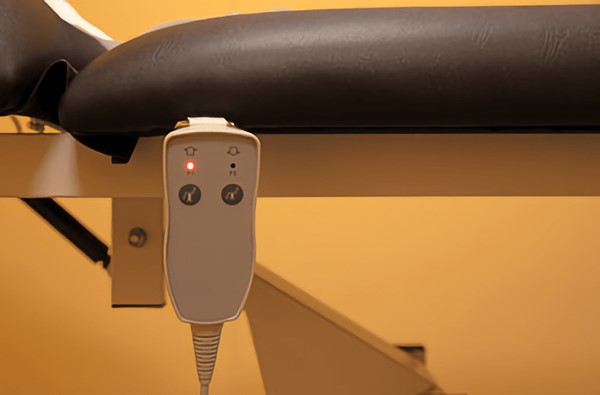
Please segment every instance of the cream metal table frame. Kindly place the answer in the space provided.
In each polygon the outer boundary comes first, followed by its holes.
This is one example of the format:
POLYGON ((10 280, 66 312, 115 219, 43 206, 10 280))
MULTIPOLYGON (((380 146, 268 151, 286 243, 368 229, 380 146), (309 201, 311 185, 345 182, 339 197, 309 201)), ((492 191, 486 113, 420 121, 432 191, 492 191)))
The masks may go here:
MULTIPOLYGON (((262 145, 262 166, 259 197, 396 196, 600 196, 600 134, 470 134, 263 134, 258 136, 262 145)), ((12 170, 0 173, 0 197, 79 197, 112 198, 113 204, 112 264, 112 306, 162 306, 165 302, 163 280, 162 137, 140 139, 129 164, 111 164, 110 158, 83 146, 66 133, 53 134, 0 134, 0 168, 12 170), (143 228, 148 240, 141 248, 132 247, 127 239, 132 228, 143 228)), ((246 306, 265 388, 268 394, 431 394, 441 391, 421 361, 374 336, 268 270, 259 261, 251 294, 246 306), (299 369, 284 357, 291 354, 304 356, 317 363, 299 369), (301 378, 310 374, 319 384, 318 388, 301 378), (295 340, 290 343, 282 333, 295 340), (350 353, 354 358, 339 357, 350 353)))

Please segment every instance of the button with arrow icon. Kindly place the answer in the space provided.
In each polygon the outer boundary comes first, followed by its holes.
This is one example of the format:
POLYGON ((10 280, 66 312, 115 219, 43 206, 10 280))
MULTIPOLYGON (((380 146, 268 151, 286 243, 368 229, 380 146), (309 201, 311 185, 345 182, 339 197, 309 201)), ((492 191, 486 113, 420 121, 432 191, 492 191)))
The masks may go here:
POLYGON ((182 203, 189 206, 197 204, 200 200, 201 196, 201 192, 199 187, 195 185, 191 184, 187 184, 182 187, 179 192, 179 198, 182 203))

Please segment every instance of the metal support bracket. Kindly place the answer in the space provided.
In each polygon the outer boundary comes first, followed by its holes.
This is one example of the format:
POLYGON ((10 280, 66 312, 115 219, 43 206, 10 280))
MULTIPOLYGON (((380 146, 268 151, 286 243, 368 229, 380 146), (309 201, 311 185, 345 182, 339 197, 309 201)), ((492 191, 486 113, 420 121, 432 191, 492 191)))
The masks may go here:
POLYGON ((163 260, 163 198, 117 198, 112 200, 112 261, 111 265, 112 285, 112 307, 162 307, 165 303, 163 260))
POLYGON ((93 262, 102 262, 104 269, 108 268, 111 258, 108 252, 108 247, 97 237, 66 210, 54 200, 50 198, 22 198, 21 200, 31 208, 51 226, 68 240, 93 262))

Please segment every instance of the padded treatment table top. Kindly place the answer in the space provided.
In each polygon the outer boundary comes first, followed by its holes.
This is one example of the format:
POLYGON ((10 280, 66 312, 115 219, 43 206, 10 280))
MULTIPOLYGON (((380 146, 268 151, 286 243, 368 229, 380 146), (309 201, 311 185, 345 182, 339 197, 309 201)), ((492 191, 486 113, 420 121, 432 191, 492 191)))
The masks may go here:
POLYGON ((168 133, 177 122, 188 117, 212 116, 223 117, 250 131, 273 132, 372 129, 416 130, 482 128, 486 130, 596 130, 600 125, 600 6, 477 7, 360 9, 280 12, 231 16, 191 22, 148 33, 109 51, 96 59, 74 80, 62 102, 60 120, 66 129, 78 136, 148 136, 168 133))
POLYGON ((82 68, 106 50, 99 41, 74 27, 60 18, 43 0, 0 0, 0 116, 14 114, 25 115, 58 124, 58 108, 60 99, 72 77, 82 68))

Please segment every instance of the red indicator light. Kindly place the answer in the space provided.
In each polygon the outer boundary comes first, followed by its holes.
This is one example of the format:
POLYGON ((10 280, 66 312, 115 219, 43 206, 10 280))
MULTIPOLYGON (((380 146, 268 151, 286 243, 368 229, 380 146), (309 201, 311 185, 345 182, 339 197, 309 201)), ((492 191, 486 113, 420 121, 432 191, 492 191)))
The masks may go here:
POLYGON ((197 166, 196 167, 196 163, 192 160, 187 160, 185 163, 185 168, 187 172, 191 172, 190 173, 195 171, 197 166))

